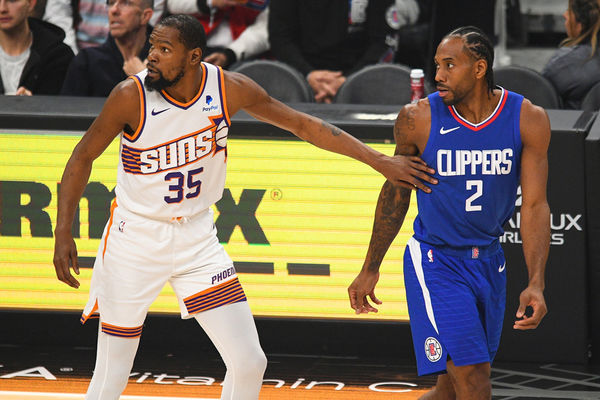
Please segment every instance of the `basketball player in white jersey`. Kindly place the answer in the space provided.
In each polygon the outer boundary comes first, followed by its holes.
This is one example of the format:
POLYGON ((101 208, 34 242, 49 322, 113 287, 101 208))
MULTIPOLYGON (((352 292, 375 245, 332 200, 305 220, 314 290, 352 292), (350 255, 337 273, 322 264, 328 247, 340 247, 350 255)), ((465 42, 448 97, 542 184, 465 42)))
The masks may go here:
POLYGON ((319 119, 296 111, 273 99, 260 87, 247 77, 201 62, 206 40, 201 24, 194 17, 178 15, 161 20, 151 35, 147 70, 121 82, 110 94, 100 114, 75 148, 62 177, 58 208, 54 262, 58 279, 75 288, 80 286, 69 270, 79 273, 76 247, 70 231, 74 215, 95 160, 119 134, 120 150, 116 195, 95 262, 89 301, 82 314, 82 322, 94 317, 100 317, 97 357, 93 377, 86 396, 87 400, 117 400, 127 384, 147 310, 166 282, 171 284, 178 298, 183 318, 195 318, 210 337, 223 358, 227 368, 221 398, 241 400, 258 398, 266 363, 251 313, 231 260, 218 241, 210 207, 221 198, 224 186, 227 155, 226 145, 231 116, 241 109, 260 120, 276 125, 321 148, 349 156, 368 164, 391 181, 408 188, 431 191, 424 183, 436 183, 428 174, 434 173, 417 157, 389 157, 375 151, 341 130, 319 119))

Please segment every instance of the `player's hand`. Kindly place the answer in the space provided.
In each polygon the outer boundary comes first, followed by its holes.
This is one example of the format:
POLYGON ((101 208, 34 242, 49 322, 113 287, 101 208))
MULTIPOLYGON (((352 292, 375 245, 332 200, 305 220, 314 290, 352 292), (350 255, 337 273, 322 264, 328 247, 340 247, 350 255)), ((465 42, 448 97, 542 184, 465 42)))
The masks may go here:
POLYGON ((430 194, 431 190, 424 182, 431 184, 437 184, 438 180, 430 176, 436 172, 431 168, 418 156, 409 156, 397 155, 393 157, 388 157, 383 166, 379 171, 393 184, 412 190, 416 190, 420 189, 430 194))
POLYGON ((78 288, 80 284, 70 272, 71 267, 76 274, 79 275, 79 269, 76 245, 70 233, 61 233, 55 232, 55 245, 54 258, 53 260, 56 273, 59 280, 74 288, 78 288))
POLYGON ((375 295, 374 290, 379 278, 379 272, 369 272, 362 269, 358 276, 354 280, 348 289, 351 308, 355 310, 356 314, 372 312, 378 312, 378 309, 371 305, 368 300, 367 295, 375 304, 379 305, 383 303, 375 295))
POLYGON ((520 295, 520 304, 516 314, 516 319, 512 329, 523 330, 536 329, 542 319, 547 314, 547 309, 542 289, 534 286, 528 286, 520 295), (532 307, 534 313, 530 316, 526 315, 526 309, 528 306, 532 307))

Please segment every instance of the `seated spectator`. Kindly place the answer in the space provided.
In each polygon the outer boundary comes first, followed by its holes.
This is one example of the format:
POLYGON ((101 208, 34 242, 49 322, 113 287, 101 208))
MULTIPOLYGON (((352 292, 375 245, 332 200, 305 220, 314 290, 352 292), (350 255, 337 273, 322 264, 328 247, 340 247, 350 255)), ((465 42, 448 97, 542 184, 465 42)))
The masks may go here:
MULTIPOLYGON (((75 12, 73 17, 75 21, 77 45, 79 49, 90 47, 95 47, 103 44, 108 36, 109 30, 108 11, 107 0, 75 0, 75 12)), ((149 22, 150 25, 154 26, 162 16, 166 0, 154 0, 153 14, 149 22)), ((49 3, 56 0, 48 0, 49 3)))
POLYGON ((65 34, 60 28, 52 24, 33 18, 28 18, 35 5, 35 0, 0 1, 0 94, 30 95, 35 94, 53 95, 59 92, 69 64, 73 57, 73 52, 63 41, 65 34))
POLYGON ((73 7, 70 0, 47 0, 41 18, 43 20, 58 26, 65 32, 64 44, 68 44, 76 55, 78 51, 78 48, 76 44, 73 20, 73 7))
POLYGON ((106 97, 117 83, 123 80, 129 75, 133 75, 145 69, 145 60, 148 54, 149 46, 148 39, 152 29, 148 24, 153 13, 152 6, 152 0, 108 0, 108 16, 110 32, 108 37, 102 46, 83 48, 74 59, 69 67, 65 81, 61 91, 61 95, 106 97))
POLYGON ((204 61, 226 68, 235 63, 253 58, 269 50, 268 31, 267 27, 268 19, 268 0, 201 0, 194 2, 187 0, 168 0, 167 8, 170 13, 194 14, 202 24, 207 34, 207 50, 204 55, 204 61))
POLYGON ((561 48, 554 54, 543 69, 542 74, 551 81, 562 99, 564 108, 578 109, 585 95, 594 84, 600 81, 600 54, 597 50, 600 33, 600 0, 569 0, 567 10, 564 14, 567 37, 561 44, 561 48))
POLYGON ((390 51, 394 44, 392 43, 398 24, 394 0, 349 1, 331 0, 272 0, 270 4, 269 25, 269 36, 271 51, 275 58, 299 70, 307 79, 315 94, 315 101, 330 103, 348 75, 370 64, 374 64, 390 56, 390 51))

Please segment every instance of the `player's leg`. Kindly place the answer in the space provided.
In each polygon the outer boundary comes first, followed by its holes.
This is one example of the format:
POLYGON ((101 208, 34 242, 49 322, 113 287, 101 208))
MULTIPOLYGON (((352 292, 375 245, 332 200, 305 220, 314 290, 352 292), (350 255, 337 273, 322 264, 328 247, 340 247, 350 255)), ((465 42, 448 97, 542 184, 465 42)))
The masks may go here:
POLYGON ((437 379, 436 384, 433 389, 425 394, 418 399, 422 400, 455 400, 457 397, 450 376, 447 374, 440 374, 437 379))
POLYGON ((90 301, 82 318, 83 323, 89 317, 91 312, 97 309, 100 317, 100 323, 95 367, 93 376, 85 400, 117 400, 126 386, 138 346, 144 321, 150 305, 158 295, 170 276, 172 268, 168 261, 168 242, 152 238, 147 232, 155 232, 159 238, 168 236, 169 225, 134 216, 117 207, 113 207, 113 213, 105 230, 95 262, 90 293, 90 301), (90 303, 96 306, 89 307, 90 303))
POLYGON ((490 379, 491 369, 490 363, 481 363, 472 365, 460 366, 456 366, 452 361, 448 361, 447 367, 449 375, 454 387, 456 394, 456 398, 463 400, 487 400, 491 399, 491 383, 490 379))
POLYGON ((221 400, 256 400, 262 385, 263 376, 267 363, 264 353, 261 348, 253 317, 247 302, 243 301, 230 304, 199 313, 194 316, 205 331, 223 358, 227 369, 222 391, 221 400))
POLYGON ((97 356, 92 379, 89 385, 85 400, 117 400, 125 388, 127 384, 129 376, 138 347, 140 337, 130 338, 119 337, 110 335, 104 332, 100 328, 98 333, 97 356))

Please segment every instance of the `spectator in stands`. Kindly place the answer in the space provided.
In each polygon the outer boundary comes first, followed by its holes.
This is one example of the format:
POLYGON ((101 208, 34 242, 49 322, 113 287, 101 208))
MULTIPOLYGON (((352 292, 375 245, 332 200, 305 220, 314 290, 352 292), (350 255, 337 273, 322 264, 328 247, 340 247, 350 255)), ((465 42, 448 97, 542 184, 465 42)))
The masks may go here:
POLYGON ((77 54, 78 50, 75 39, 75 34, 73 22, 73 5, 71 4, 71 0, 36 0, 36 9, 32 15, 29 16, 38 18, 58 26, 65 32, 65 36, 64 43, 68 45, 72 49, 75 54, 77 54))
MULTIPOLYGON (((69 0, 74 2, 74 6, 76 10, 73 17, 75 20, 77 45, 79 49, 90 47, 95 47, 103 44, 108 36, 109 30, 108 11, 107 0, 69 0)), ((153 14, 149 22, 150 25, 154 26, 162 16, 166 0, 154 0, 153 14)))
POLYGON ((33 18, 28 18, 35 5, 35 0, 13 0, 0 2, 0 94, 30 95, 35 94, 53 95, 59 92, 69 64, 73 57, 73 52, 63 41, 65 34, 60 28, 52 24, 33 18))
POLYGON ((330 103, 348 75, 368 65, 382 61, 387 57, 391 61, 393 54, 393 40, 398 24, 394 0, 375 0, 351 1, 329 0, 272 0, 270 4, 269 25, 269 37, 272 52, 275 58, 299 70, 307 79, 315 94, 315 101, 330 103))
POLYGON ((61 93, 62 95, 107 97, 115 85, 130 75, 136 74, 145 68, 145 62, 149 48, 148 38, 152 29, 148 23, 153 13, 153 0, 108 0, 108 16, 110 32, 108 37, 103 45, 96 47, 90 47, 82 49, 70 65, 61 93))
POLYGON ((235 63, 253 58, 269 50, 268 31, 267 27, 268 19, 268 0, 201 0, 197 1, 181 0, 168 0, 167 8, 170 13, 194 14, 202 24, 207 34, 207 50, 204 55, 204 61, 226 68, 235 63))
POLYGON ((541 73, 551 81, 562 99, 564 108, 578 109, 585 95, 594 84, 600 81, 600 53, 598 49, 598 42, 600 34, 600 0, 569 0, 567 10, 564 14, 567 38, 561 42, 561 47, 551 58, 541 73))

